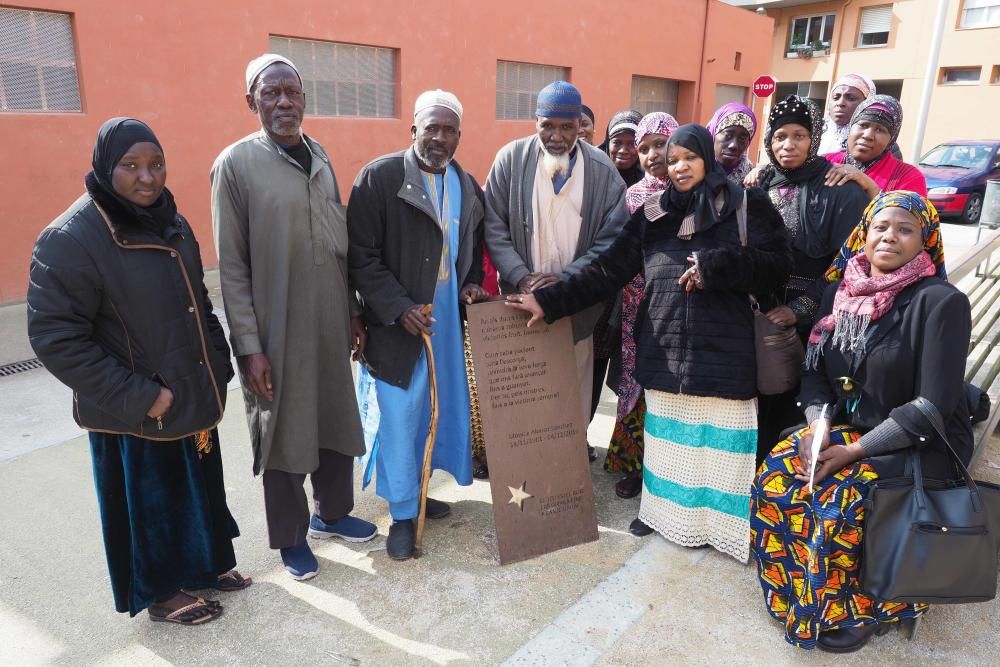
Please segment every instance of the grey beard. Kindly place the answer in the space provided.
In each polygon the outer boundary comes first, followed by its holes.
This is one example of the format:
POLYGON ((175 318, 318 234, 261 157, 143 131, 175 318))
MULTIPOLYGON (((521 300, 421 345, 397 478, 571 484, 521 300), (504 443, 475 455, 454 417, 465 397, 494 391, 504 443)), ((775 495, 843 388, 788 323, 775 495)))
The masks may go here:
POLYGON ((271 130, 272 134, 280 137, 299 138, 301 134, 301 122, 298 122, 292 127, 285 121, 281 119, 272 119, 271 130))
POLYGON ((418 142, 414 142, 414 149, 417 156, 423 164, 432 169, 438 170, 443 169, 450 163, 452 159, 451 157, 439 158, 433 158, 426 153, 423 146, 418 142))

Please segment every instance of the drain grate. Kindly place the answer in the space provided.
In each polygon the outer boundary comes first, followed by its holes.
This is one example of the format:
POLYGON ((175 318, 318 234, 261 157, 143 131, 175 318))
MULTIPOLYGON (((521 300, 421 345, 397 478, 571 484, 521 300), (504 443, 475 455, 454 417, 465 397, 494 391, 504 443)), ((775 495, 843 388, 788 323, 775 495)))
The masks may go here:
POLYGON ((7 364, 0 367, 0 377, 12 376, 27 371, 43 368, 43 364, 36 358, 29 360, 7 364))

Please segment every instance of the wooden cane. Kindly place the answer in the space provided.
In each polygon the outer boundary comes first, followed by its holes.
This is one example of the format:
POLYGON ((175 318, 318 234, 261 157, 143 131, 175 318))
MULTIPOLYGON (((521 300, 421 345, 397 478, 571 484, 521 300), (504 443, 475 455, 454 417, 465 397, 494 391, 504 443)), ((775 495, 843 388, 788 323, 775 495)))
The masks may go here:
MULTIPOLYGON (((430 421, 425 443, 423 468, 421 477, 419 510, 417 521, 414 556, 419 556, 424 532, 428 491, 430 478, 432 473, 432 457, 435 441, 439 409, 434 356, 429 333, 422 333, 422 339, 426 354, 426 360, 428 369, 430 401, 430 421)), ((432 309, 432 305, 428 304, 421 311, 423 315, 430 316, 432 309)))

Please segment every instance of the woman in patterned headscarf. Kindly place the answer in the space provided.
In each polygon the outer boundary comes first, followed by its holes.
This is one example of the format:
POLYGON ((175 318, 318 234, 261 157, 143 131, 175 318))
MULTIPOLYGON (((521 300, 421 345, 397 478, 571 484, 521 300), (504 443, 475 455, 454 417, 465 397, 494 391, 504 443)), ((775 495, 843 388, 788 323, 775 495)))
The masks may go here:
MULTIPOLYGON (((791 277, 782 291, 761 302, 769 319, 777 325, 797 328, 803 338, 811 327, 825 283, 822 279, 833 258, 860 219, 869 198, 858 184, 851 182, 838 187, 827 186, 824 180, 832 165, 818 155, 822 121, 820 109, 813 100, 792 95, 775 104, 770 113, 763 143, 771 162, 761 174, 761 184, 780 213, 791 238, 792 254, 791 277)), ((759 397, 759 446, 758 457, 761 461, 782 431, 802 422, 802 415, 796 404, 797 388, 785 393, 759 397)))
MULTIPOLYGON (((613 473, 624 473, 625 477, 616 484, 616 494, 623 498, 632 498, 642 490, 643 435, 645 408, 642 389, 631 375, 635 366, 636 346, 634 335, 634 326, 645 284, 644 276, 640 271, 622 291, 621 364, 617 395, 618 399, 617 417, 604 465, 605 471, 613 473)), ((646 173, 643 179, 629 188, 626 195, 626 206, 630 214, 641 208, 647 198, 668 189, 669 181, 667 174, 667 147, 669 136, 680 127, 674 117, 664 112, 654 112, 643 117, 637 126, 636 137, 640 163, 646 173)))
POLYGON ((945 264, 943 241, 941 235, 939 215, 935 207, 922 195, 909 191, 888 191, 878 197, 870 204, 863 217, 843 246, 824 276, 831 283, 841 280, 848 263, 853 257, 863 251, 867 242, 869 225, 874 214, 885 207, 897 207, 909 211, 920 223, 924 240, 924 249, 928 254, 935 268, 935 275, 942 279, 947 279, 945 264))
POLYGON ((896 142, 902 125, 903 113, 901 105, 895 98, 885 95, 875 95, 861 103, 855 111, 850 124, 847 149, 825 156, 834 166, 827 174, 826 185, 839 185, 851 181, 858 183, 870 197, 875 197, 881 191, 908 190, 923 196, 927 194, 926 180, 922 172, 892 155, 890 149, 896 142))
POLYGON ((730 103, 718 108, 707 127, 714 138, 716 158, 732 182, 742 185, 745 178, 754 167, 746 155, 750 144, 757 130, 757 120, 752 110, 744 104, 730 103))
POLYGON ((918 447, 922 471, 929 478, 946 481, 957 474, 941 438, 920 436, 934 431, 915 401, 928 402, 941 415, 950 444, 967 465, 973 449, 972 433, 963 385, 972 322, 968 298, 943 278, 943 258, 936 210, 928 200, 911 192, 894 191, 881 194, 868 206, 853 241, 856 252, 836 267, 838 282, 827 287, 810 340, 800 396, 810 427, 801 429, 777 445, 760 467, 751 500, 752 549, 769 613, 785 625, 785 640, 798 647, 844 653, 860 649, 872 638, 904 623, 910 625, 927 610, 927 605, 880 601, 865 594, 859 581, 867 497, 875 480, 902 476, 914 447, 918 447), (809 490, 812 434, 819 425, 826 404, 830 430, 818 457, 813 490, 809 490))
POLYGON ((845 149, 849 131, 849 125, 855 111, 861 102, 872 98, 877 92, 874 82, 869 78, 860 74, 848 74, 834 84, 827 107, 828 111, 823 121, 823 129, 819 152, 824 155, 845 149))

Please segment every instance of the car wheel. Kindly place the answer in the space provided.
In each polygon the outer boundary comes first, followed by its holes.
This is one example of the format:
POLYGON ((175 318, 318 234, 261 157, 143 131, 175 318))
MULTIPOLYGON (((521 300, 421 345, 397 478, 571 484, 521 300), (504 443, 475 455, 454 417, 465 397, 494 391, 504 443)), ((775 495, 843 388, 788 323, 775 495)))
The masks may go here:
POLYGON ((983 205, 983 195, 977 192, 969 193, 966 204, 963 210, 961 218, 963 223, 973 224, 977 223, 981 214, 983 205))

